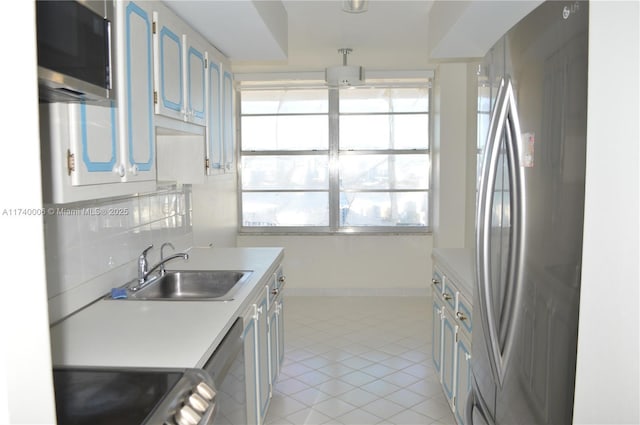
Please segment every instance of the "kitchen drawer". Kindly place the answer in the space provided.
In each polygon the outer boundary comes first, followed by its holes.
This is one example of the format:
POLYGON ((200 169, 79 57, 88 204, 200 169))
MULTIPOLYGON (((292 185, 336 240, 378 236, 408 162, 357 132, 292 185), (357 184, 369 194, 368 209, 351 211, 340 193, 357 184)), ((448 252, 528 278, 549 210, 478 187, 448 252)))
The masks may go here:
POLYGON ((268 287, 269 307, 271 305, 278 295, 284 288, 286 279, 283 273, 282 265, 281 264, 273 274, 273 279, 269 281, 268 287))
POLYGON ((472 331, 472 305, 470 301, 461 293, 457 290, 456 314, 455 312, 457 322, 460 326, 463 331, 467 333, 467 336, 470 336, 472 331))
POLYGON ((433 292, 436 293, 442 294, 442 293, 444 286, 444 274, 438 270, 434 269, 431 282, 432 284, 433 292))
POLYGON ((445 304, 450 310, 453 315, 456 310, 456 299, 457 289, 451 280, 447 277, 445 278, 444 287, 443 291, 442 296, 445 302, 445 304))

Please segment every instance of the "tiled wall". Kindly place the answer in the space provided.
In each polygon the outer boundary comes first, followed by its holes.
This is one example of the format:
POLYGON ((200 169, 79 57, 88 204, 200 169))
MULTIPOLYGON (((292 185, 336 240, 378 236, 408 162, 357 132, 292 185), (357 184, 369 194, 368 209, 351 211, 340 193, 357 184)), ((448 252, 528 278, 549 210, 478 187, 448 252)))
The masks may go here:
POLYGON ((154 245, 148 256, 150 264, 158 262, 161 243, 171 241, 178 252, 193 246, 193 237, 191 221, 191 186, 169 186, 152 193, 129 197, 61 205, 46 205, 49 212, 45 217, 45 235, 47 278, 50 323, 55 322, 109 292, 112 287, 120 286, 137 276, 137 259, 143 249, 150 245, 154 245))

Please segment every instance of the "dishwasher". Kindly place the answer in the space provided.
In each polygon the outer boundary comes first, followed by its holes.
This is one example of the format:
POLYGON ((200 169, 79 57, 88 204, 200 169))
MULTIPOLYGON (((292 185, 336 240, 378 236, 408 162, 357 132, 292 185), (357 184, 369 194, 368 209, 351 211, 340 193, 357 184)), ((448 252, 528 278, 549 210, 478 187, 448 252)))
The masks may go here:
POLYGON ((245 425, 247 421, 245 375, 243 331, 243 318, 238 318, 227 333, 211 357, 204 366, 204 370, 210 374, 213 379, 217 391, 216 400, 217 411, 212 423, 216 425, 245 425))

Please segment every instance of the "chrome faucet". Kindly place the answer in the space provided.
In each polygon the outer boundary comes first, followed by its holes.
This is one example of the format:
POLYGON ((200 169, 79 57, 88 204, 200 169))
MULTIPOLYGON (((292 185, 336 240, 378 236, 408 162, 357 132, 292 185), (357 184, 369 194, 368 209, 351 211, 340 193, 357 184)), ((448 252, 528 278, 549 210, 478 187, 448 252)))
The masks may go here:
POLYGON ((174 245, 170 242, 166 242, 161 245, 160 260, 161 264, 160 269, 161 276, 165 274, 165 269, 163 261, 164 259, 164 248, 167 246, 171 247, 175 252, 175 248, 174 245))
POLYGON ((148 246, 140 255, 138 261, 138 275, 137 284, 129 288, 132 291, 137 291, 141 289, 153 280, 148 279, 151 274, 157 269, 161 267, 164 275, 164 264, 171 260, 178 258, 182 258, 186 261, 190 256, 186 253, 180 253, 174 254, 166 258, 163 258, 163 249, 165 245, 168 245, 175 249, 172 244, 167 242, 161 246, 161 261, 152 267, 149 267, 148 261, 146 256, 148 251, 153 248, 153 245, 148 246))

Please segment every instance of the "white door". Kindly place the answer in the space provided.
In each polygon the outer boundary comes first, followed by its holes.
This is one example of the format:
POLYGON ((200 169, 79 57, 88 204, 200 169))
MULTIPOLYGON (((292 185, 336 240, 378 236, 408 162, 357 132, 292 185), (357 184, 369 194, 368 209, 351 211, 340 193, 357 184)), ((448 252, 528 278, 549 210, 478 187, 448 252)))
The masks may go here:
POLYGON ((183 32, 182 24, 171 14, 167 12, 162 13, 154 12, 155 32, 154 36, 155 80, 156 93, 155 98, 155 112, 162 115, 182 120, 185 112, 185 103, 183 65, 183 32))
POLYGON ((185 90, 187 98, 186 109, 186 121, 205 126, 206 120, 206 70, 208 59, 206 44, 194 35, 184 35, 184 49, 185 59, 184 64, 185 68, 184 70, 186 78, 185 83, 185 90))
POLYGON ((89 105, 82 103, 74 103, 60 106, 69 108, 69 140, 70 148, 69 155, 73 155, 69 160, 73 170, 70 174, 72 186, 89 185, 120 182, 125 170, 119 160, 119 141, 117 127, 116 108, 112 107, 89 105))
POLYGON ((123 143, 123 155, 126 166, 125 181, 134 181, 155 180, 154 145, 154 127, 152 45, 152 12, 147 2, 126 2, 117 4, 118 8, 118 26, 121 30, 116 33, 120 53, 118 57, 122 71, 119 80, 119 105, 120 125, 123 143))
POLYGON ((233 75, 229 72, 224 70, 222 86, 223 90, 222 105, 223 133, 223 141, 224 169, 232 172, 235 159, 235 147, 234 140, 235 136, 234 119, 234 102, 233 75))
POLYGON ((222 143, 222 125, 221 102, 221 87, 222 83, 220 63, 210 60, 207 72, 208 79, 207 82, 207 99, 208 103, 207 114, 207 142, 208 174, 212 174, 214 170, 219 170, 223 168, 222 143))

